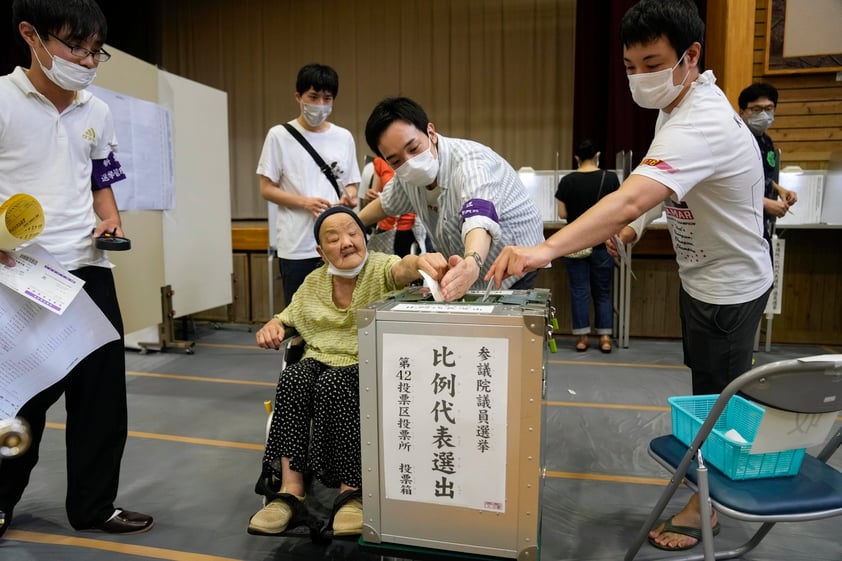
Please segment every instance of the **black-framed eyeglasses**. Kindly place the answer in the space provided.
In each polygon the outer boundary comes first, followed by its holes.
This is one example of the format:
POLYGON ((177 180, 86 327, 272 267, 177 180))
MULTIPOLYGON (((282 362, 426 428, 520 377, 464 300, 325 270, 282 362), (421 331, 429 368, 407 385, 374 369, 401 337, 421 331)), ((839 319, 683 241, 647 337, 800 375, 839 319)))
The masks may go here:
POLYGON ((106 62, 111 58, 111 54, 101 48, 101 49, 94 51, 88 50, 80 46, 71 44, 51 33, 47 34, 54 38, 70 49, 71 55, 78 58, 82 59, 90 56, 98 62, 106 62))
POLYGON ((767 112, 774 113, 775 111, 775 105, 771 104, 770 105, 760 106, 751 106, 746 108, 746 112, 753 114, 759 114, 763 112, 767 112))

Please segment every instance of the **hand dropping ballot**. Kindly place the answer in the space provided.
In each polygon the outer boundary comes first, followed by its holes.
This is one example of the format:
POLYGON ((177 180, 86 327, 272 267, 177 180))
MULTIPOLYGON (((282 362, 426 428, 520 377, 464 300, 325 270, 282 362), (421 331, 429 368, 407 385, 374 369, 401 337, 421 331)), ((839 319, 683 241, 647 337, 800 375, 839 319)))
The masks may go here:
POLYGON ((445 300, 441 292, 440 286, 438 281, 434 280, 430 275, 423 271, 419 270, 424 282, 424 286, 428 287, 432 296, 436 302, 441 302, 445 300))
POLYGON ((44 230, 44 214, 41 206, 34 197, 24 194, 15 194, 0 206, 0 249, 13 256, 16 263, 15 267, 0 266, 0 283, 47 309, 57 314, 61 315, 83 287, 84 281, 64 270, 46 250, 34 243, 21 250, 15 250, 21 245, 34 239, 44 230))

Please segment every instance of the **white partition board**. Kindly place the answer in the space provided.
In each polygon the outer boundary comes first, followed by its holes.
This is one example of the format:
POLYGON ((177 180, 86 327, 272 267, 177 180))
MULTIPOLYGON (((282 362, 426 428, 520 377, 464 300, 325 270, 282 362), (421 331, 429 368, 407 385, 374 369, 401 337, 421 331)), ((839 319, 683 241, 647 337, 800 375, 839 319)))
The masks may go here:
MULTIPOLYGON (((156 327, 161 322, 160 287, 166 284, 164 275, 162 215, 160 211, 121 212, 124 234, 132 240, 132 250, 125 252, 111 252, 109 258, 115 265, 114 274, 124 325, 124 330, 127 334, 151 326, 156 327)), ((107 49, 112 55, 112 59, 98 66, 96 85, 116 92, 157 103, 158 89, 158 71, 156 67, 108 45, 107 49)), ((113 186, 115 192, 120 186, 119 182, 113 186)), ((132 174, 132 169, 126 169, 126 174, 132 174)))
POLYGON ((821 219, 821 222, 830 225, 842 225, 842 153, 836 152, 831 155, 829 168, 825 180, 821 219))
POLYGON ((229 159, 226 93, 164 71, 159 71, 159 103, 170 109, 172 115, 175 170, 175 208, 163 212, 165 280, 174 289, 173 306, 177 317, 230 303, 232 299, 231 277, 233 272, 231 232, 229 159))
POLYGON ((791 207, 786 215, 778 219, 776 223, 778 227, 819 224, 821 220, 823 200, 825 172, 818 170, 807 170, 798 172, 780 172, 778 183, 785 188, 793 191, 797 194, 798 200, 796 204, 791 207))
POLYGON ((113 58, 99 67, 95 85, 129 96, 163 105, 172 112, 175 177, 175 208, 169 211, 141 211, 121 212, 124 230, 133 243, 129 252, 112 252, 110 256, 115 265, 115 275, 128 347, 139 341, 155 341, 162 318, 161 288, 169 284, 173 290, 173 308, 179 317, 232 302, 231 279, 232 273, 230 219, 230 191, 227 120, 227 95, 223 92, 160 70, 111 46, 106 46, 113 58))

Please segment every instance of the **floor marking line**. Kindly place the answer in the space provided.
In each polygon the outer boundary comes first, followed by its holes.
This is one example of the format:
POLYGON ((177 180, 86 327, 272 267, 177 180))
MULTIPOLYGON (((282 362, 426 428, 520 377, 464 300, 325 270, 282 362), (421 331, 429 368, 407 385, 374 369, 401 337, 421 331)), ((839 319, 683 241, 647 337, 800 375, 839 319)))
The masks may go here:
MULTIPOLYGON (((264 451, 265 444, 248 443, 181 436, 129 430, 127 435, 130 437, 165 441, 228 448, 264 451)), ((66 425, 62 423, 49 422, 45 424, 50 429, 66 430, 66 425)))
POLYGON ((644 485, 654 485, 663 486, 669 484, 669 479, 633 476, 612 475, 604 474, 551 471, 550 471, 548 469, 546 476, 561 479, 569 479, 591 481, 598 481, 644 485))
POLYGON ((239 559, 167 549, 155 547, 129 544, 86 538, 21 530, 9 529, 5 535, 4 539, 34 543, 69 546, 92 549, 137 556, 172 561, 240 561, 239 559))
MULTIPOLYGON (((640 411, 669 412, 671 408, 667 406, 639 405, 625 404, 591 403, 585 402, 572 402, 550 401, 543 401, 544 405, 551 406, 564 407, 604 409, 640 411)), ((835 419, 842 422, 842 414, 835 419)))
POLYGON ((192 381, 227 384, 248 385, 271 387, 276 387, 278 382, 265 382, 249 380, 239 380, 220 378, 214 378, 186 375, 181 375, 132 371, 127 370, 126 375, 141 377, 168 379, 188 381, 192 381))
POLYGON ((584 361, 549 359, 548 358, 547 363, 552 364, 582 366, 600 366, 615 367, 638 368, 682 370, 689 371, 685 365, 681 364, 660 364, 638 363, 611 362, 593 361, 584 361))
POLYGON ((641 405, 619 404, 598 403, 578 402, 544 401, 544 404, 550 406, 607 409, 641 411, 647 411, 666 412, 670 410, 670 406, 641 405))

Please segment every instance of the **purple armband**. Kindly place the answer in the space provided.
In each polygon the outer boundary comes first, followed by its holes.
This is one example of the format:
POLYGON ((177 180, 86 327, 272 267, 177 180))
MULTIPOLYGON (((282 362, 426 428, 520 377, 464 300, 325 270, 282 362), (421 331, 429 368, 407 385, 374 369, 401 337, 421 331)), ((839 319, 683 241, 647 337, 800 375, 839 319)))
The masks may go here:
POLYGON ((116 182, 126 178, 126 176, 122 169, 121 164, 115 159, 113 151, 104 159, 92 160, 91 184, 94 191, 108 187, 116 182))
POLYGON ((471 217, 482 216, 490 219, 499 224, 499 219, 494 205, 491 201, 480 199, 469 199, 462 207, 460 213, 463 220, 466 220, 471 217))

